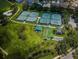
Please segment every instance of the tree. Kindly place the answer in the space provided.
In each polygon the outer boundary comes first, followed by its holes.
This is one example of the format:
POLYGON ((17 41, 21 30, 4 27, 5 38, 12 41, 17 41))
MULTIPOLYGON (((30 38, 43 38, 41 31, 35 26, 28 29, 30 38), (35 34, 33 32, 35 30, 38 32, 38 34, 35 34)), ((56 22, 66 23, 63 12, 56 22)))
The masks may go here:
POLYGON ((76 49, 75 52, 72 53, 74 59, 78 59, 78 49, 76 49))
POLYGON ((39 2, 42 2, 44 0, 39 0, 39 2))
POLYGON ((29 6, 27 2, 25 1, 24 0, 23 6, 23 10, 28 10, 29 6))
POLYGON ((25 57, 21 54, 20 50, 15 49, 17 50, 7 56, 6 59, 25 59, 25 57))
POLYGON ((9 0, 7 1, 15 2, 17 0, 9 0))
POLYGON ((3 59, 3 54, 1 50, 0 51, 0 59, 3 59))
POLYGON ((10 6, 10 9, 14 11, 12 11, 13 14, 16 13, 17 9, 18 11, 18 8, 16 4, 14 4, 10 6))
POLYGON ((8 24, 8 20, 6 19, 0 19, 0 23, 3 27, 4 26, 8 24))
POLYGON ((72 48, 73 48, 73 49, 78 47, 78 34, 76 30, 71 28, 67 30, 68 31, 66 36, 65 34, 66 43, 72 48))
POLYGON ((61 11, 63 12, 63 18, 64 18, 63 22, 66 26, 67 25, 70 17, 70 13, 66 10, 61 11))
POLYGON ((26 38, 24 31, 26 30, 26 28, 23 24, 22 26, 20 26, 18 30, 19 30, 18 33, 19 39, 25 40, 26 38))
POLYGON ((57 44, 55 49, 56 49, 58 55, 64 54, 65 56, 67 54, 67 50, 66 41, 64 40, 62 41, 57 44))
POLYGON ((11 38, 10 39, 10 34, 8 30, 4 28, 2 28, 2 30, 0 32, 0 46, 3 47, 5 45, 7 45, 11 38))
POLYGON ((30 9, 33 10, 41 11, 43 7, 39 4, 35 3, 33 3, 30 9))

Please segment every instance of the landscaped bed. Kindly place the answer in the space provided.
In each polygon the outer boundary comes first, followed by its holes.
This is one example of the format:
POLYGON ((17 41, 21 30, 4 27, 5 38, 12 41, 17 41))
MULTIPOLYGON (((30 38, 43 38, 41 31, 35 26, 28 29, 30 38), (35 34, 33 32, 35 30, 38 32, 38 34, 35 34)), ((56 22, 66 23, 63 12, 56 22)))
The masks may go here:
MULTIPOLYGON (((9 23, 6 27, 9 32, 10 38, 10 42, 6 45, 4 45, 8 47, 5 48, 6 53, 7 51, 9 55, 12 54, 17 51, 19 50, 21 53, 21 54, 29 56, 27 55, 31 53, 34 51, 36 52, 37 51, 41 50, 41 51, 45 49, 53 49, 50 51, 54 53, 55 56, 54 50, 55 52, 54 48, 56 47, 54 46, 56 43, 56 41, 52 41, 50 40, 47 42, 44 41, 41 34, 38 33, 34 31, 34 26, 28 24, 28 25, 17 24, 9 23), (24 36, 22 36, 26 38, 25 39, 19 38, 19 35, 18 34, 22 32, 22 28, 26 28, 23 30, 24 36), (44 42, 44 43, 43 44, 43 42, 44 42), (40 48, 39 49, 39 47, 40 47, 40 48)), ((9 57, 11 56, 7 56, 9 57)))
POLYGON ((52 55, 46 55, 48 56, 44 56, 37 59, 52 59, 53 58, 52 55))
POLYGON ((8 11, 11 4, 6 0, 0 0, 0 12, 2 10, 6 11, 7 9, 8 11))

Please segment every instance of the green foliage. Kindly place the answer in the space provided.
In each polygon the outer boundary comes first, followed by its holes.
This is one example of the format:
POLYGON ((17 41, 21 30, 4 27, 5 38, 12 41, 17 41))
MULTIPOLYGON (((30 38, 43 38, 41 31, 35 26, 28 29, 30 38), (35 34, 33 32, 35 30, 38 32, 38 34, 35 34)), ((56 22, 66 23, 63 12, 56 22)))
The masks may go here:
POLYGON ((19 39, 25 40, 26 38, 24 32, 26 28, 25 26, 20 26, 19 31, 18 29, 18 33, 19 39))
POLYGON ((0 51, 0 58, 3 59, 3 54, 1 50, 0 51))
POLYGON ((10 9, 14 11, 12 11, 13 14, 17 12, 18 8, 16 4, 14 4, 10 6, 10 9))
POLYGON ((8 8, 11 4, 6 0, 0 0, 0 10, 3 9, 8 9, 8 8))
POLYGON ((19 49, 16 48, 16 51, 15 51, 6 57, 5 59, 25 59, 25 57, 23 56, 19 50, 19 49))
POLYGON ((51 12, 58 12, 60 13, 65 9, 61 7, 51 6, 50 9, 51 12))
POLYGON ((66 10, 61 11, 63 12, 63 20, 64 18, 63 23, 63 24, 67 25, 70 17, 70 13, 66 10))
POLYGON ((42 10, 42 6, 36 3, 33 3, 31 7, 30 6, 30 10, 34 10, 41 11, 42 10))
POLYGON ((23 10, 28 10, 29 9, 29 5, 25 2, 24 4, 23 2, 23 10))
POLYGON ((66 41, 64 40, 58 43, 57 44, 55 49, 56 49, 58 55, 65 54, 66 55, 67 54, 67 50, 66 41))
POLYGON ((76 30, 69 26, 67 26, 65 27, 66 31, 65 29, 66 33, 66 34, 64 38, 65 38, 67 45, 68 46, 70 46, 72 48, 77 48, 78 46, 78 34, 76 30))
POLYGON ((45 55, 47 56, 43 56, 37 59, 52 59, 53 58, 52 55, 45 55))
POLYGON ((74 59, 78 59, 78 48, 75 50, 76 51, 72 53, 74 59))
POLYGON ((9 31, 5 28, 3 30, 0 26, 1 30, 0 28, 0 46, 4 47, 4 45, 7 45, 11 38, 9 37, 10 35, 9 31))

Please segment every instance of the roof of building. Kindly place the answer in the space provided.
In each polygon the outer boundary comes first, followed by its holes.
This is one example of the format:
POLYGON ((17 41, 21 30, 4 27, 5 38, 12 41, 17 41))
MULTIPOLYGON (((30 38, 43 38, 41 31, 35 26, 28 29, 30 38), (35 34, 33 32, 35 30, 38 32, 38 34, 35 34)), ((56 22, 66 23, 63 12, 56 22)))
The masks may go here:
POLYGON ((3 15, 10 16, 12 15, 12 10, 11 10, 4 12, 3 15))

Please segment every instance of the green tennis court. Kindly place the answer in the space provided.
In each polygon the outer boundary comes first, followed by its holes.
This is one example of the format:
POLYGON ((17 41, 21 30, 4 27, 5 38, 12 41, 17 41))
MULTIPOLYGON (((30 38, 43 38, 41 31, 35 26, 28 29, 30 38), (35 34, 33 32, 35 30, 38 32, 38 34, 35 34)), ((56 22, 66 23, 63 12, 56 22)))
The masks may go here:
POLYGON ((47 39, 48 38, 53 38, 53 29, 52 28, 44 27, 43 30, 42 35, 43 33, 43 37, 47 39))

